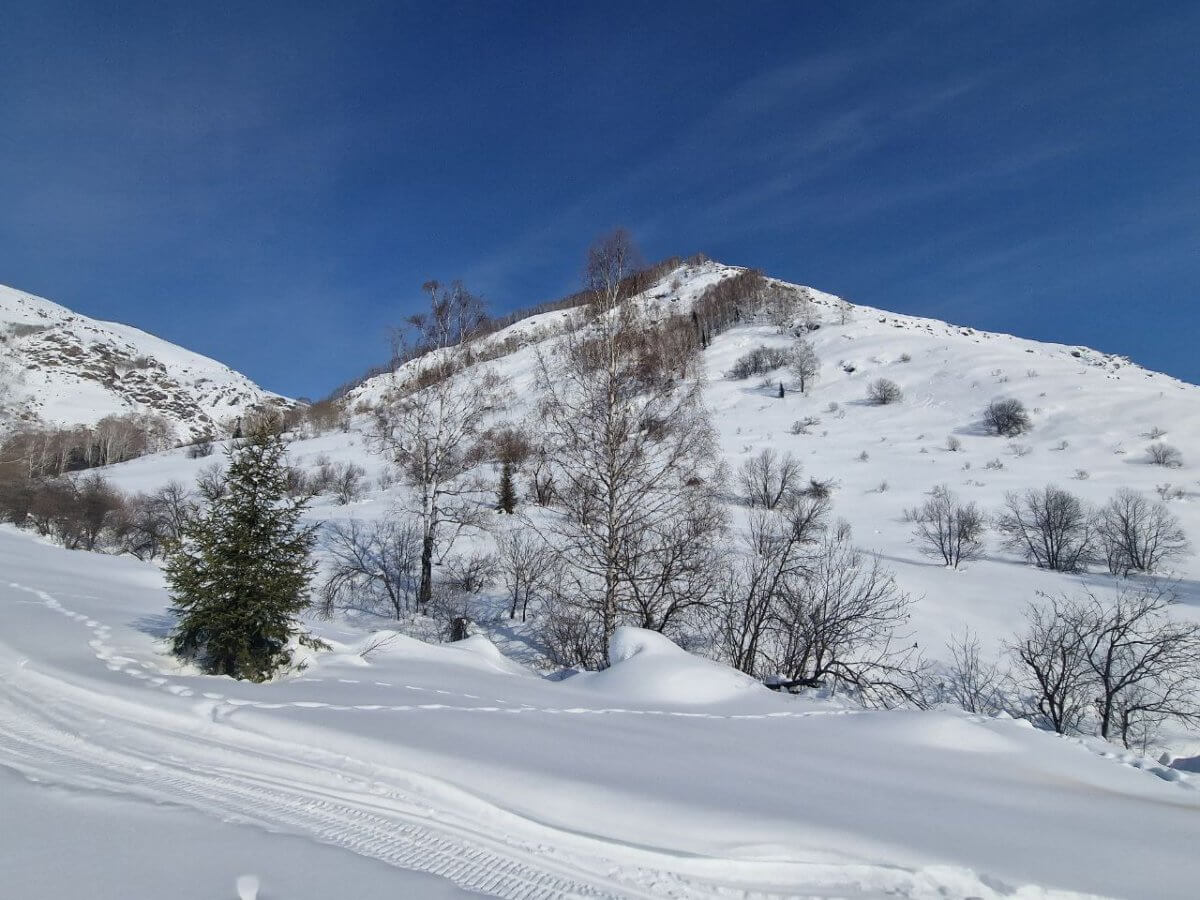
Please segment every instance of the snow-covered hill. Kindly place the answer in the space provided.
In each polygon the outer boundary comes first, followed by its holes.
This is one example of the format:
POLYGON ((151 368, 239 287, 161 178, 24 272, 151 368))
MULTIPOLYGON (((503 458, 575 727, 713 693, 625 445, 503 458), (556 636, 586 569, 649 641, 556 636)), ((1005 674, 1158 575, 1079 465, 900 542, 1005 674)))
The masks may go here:
POLYGON ((0 375, 9 386, 6 411, 0 412, 0 429, 24 423, 55 425, 93 424, 105 416, 135 412, 162 415, 174 425, 180 440, 219 432, 222 423, 240 416, 249 408, 266 403, 292 405, 290 401, 261 387, 224 365, 132 327, 85 317, 51 301, 0 285, 0 375))
MULTIPOLYGON (((209 896, 249 865, 290 897, 325 896, 323 885, 298 885, 264 832, 291 834, 336 853, 323 873, 345 872, 346 894, 372 896, 381 885, 420 892, 382 865, 437 873, 468 889, 510 897, 846 896, 851 897, 1192 897, 1200 870, 1190 844, 1200 810, 1200 734, 1176 727, 1146 756, 1091 737, 1061 737, 1018 721, 951 710, 865 710, 846 699, 775 694, 716 662, 697 659, 648 631, 622 631, 606 671, 551 680, 517 663, 537 662, 537 624, 481 617, 481 634, 457 645, 435 647, 405 636, 384 617, 353 615, 310 624, 333 648, 307 659, 308 669, 260 686, 201 675, 165 652, 168 594, 154 565, 54 548, 4 526, 0 539, 0 763, 61 790, 71 802, 96 788, 260 826, 262 851, 245 864, 223 849, 179 896, 209 896), (362 857, 381 863, 378 882, 361 873, 362 857)), ((834 480, 833 515, 849 524, 855 546, 876 553, 914 603, 906 634, 932 661, 947 659, 946 640, 969 627, 991 657, 1023 626, 1023 609, 1040 594, 1114 591, 1106 573, 1067 574, 1032 568, 989 535, 984 556, 952 571, 922 555, 903 513, 942 484, 988 511, 999 509, 1007 492, 1054 483, 1098 504, 1123 487, 1165 502, 1195 543, 1200 541, 1200 388, 1087 348, 1030 341, 844 303, 827 293, 796 287, 812 306, 821 375, 807 395, 793 389, 787 370, 741 381, 726 376, 739 356, 760 345, 788 347, 795 339, 769 323, 745 322, 714 336, 704 352, 705 398, 731 471, 765 448, 797 456, 807 476, 834 480), (1032 414, 1033 430, 1012 440, 986 433, 980 413, 994 397, 1019 398, 1032 414), (904 399, 887 407, 866 403, 867 384, 879 377, 898 383, 904 399), (1181 467, 1151 465, 1146 447, 1157 439, 1180 449, 1181 467)), ((406 495, 364 435, 367 410, 389 387, 381 376, 350 393, 351 427, 290 443, 291 464, 313 470, 323 461, 360 463, 367 471, 365 495, 346 506, 320 497, 307 513, 313 521, 377 520, 394 515, 406 495)), ((486 338, 480 352, 510 387, 512 422, 533 413, 535 367, 572 313, 559 311, 532 316, 486 338)), ((672 271, 637 299, 652 319, 690 308, 708 286, 739 275, 737 268, 706 262, 672 271)), ((105 476, 129 493, 192 480, 211 462, 176 449, 107 468, 105 476)), ((1200 558, 1174 562, 1175 616, 1200 618, 1200 558)), ((133 858, 95 895, 126 896, 128 883, 155 884, 152 864, 133 858)), ((495 550, 495 535, 514 522, 497 514, 489 529, 467 535, 454 551, 495 550)), ((22 817, 54 829, 56 813, 21 792, 22 817)), ((746 507, 730 496, 734 541, 746 529, 746 507)), ((90 813, 127 821, 131 813, 107 799, 90 813)), ((87 832, 67 830, 59 840, 88 849, 87 832)), ((171 827, 196 831, 200 822, 179 820, 171 827)))

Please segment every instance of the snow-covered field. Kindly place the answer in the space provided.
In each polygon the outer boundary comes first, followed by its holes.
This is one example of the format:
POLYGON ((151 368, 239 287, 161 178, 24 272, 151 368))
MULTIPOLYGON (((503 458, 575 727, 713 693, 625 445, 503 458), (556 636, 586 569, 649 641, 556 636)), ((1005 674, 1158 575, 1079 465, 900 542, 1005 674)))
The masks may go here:
MULTIPOLYGON (((0 543, 0 870, 14 872, 23 897, 124 896, 234 897, 236 876, 257 875, 263 897, 438 896, 461 888, 512 897, 847 896, 967 897, 1042 896, 1194 897, 1199 883, 1200 777, 1091 739, 1062 738, 1010 719, 986 719, 955 711, 865 711, 847 703, 778 695, 644 631, 623 631, 606 671, 550 681, 520 664, 536 658, 529 629, 499 626, 458 645, 433 646, 386 630, 386 621, 359 618, 312 625, 335 649, 310 658, 307 669, 263 686, 201 676, 164 654, 168 600, 158 568, 135 560, 64 551, 5 526, 0 543), (29 827, 12 826, 11 807, 29 827)), ((835 479, 834 515, 850 522, 856 545, 879 554, 914 599, 913 638, 936 660, 950 636, 971 627, 992 653, 1021 626, 1023 608, 1040 592, 1111 591, 1108 576, 1051 574, 1025 565, 991 539, 984 558, 949 571, 920 554, 901 515, 940 483, 994 511, 1007 491, 1055 483, 1098 503, 1125 486, 1155 497, 1157 484, 1172 483, 1170 509, 1200 541, 1200 389, 1084 348, 1043 344, 862 308, 842 325, 833 297, 815 294, 824 325, 811 335, 824 366, 808 397, 722 376, 752 346, 790 342, 769 326, 735 327, 706 350, 707 399, 731 468, 766 446, 796 454, 810 476, 835 479), (1014 442, 982 432, 982 406, 998 395, 1020 398, 1033 413, 1034 430, 1014 442), (1148 465, 1145 435, 1157 426, 1184 455, 1182 469, 1148 465), (879 408, 864 403, 867 382, 882 375, 903 387, 904 402, 879 408), (791 434, 794 420, 818 417, 808 434, 791 434)), ((171 480, 191 481, 207 461, 173 451, 110 468, 105 474, 124 491, 150 491, 171 480)), ((361 463, 374 480, 385 463, 355 430, 293 443, 291 462, 310 467, 319 456, 361 463)), ((531 343, 492 364, 511 382, 516 420, 529 408, 538 333, 560 313, 512 325, 531 343)), ((394 508, 398 487, 341 507, 322 499, 309 512, 314 519, 379 518, 394 508)), ((1177 566, 1178 615, 1200 615, 1200 565, 1194 555, 1177 566)), ((657 302, 683 308, 703 285, 731 271, 712 264, 681 273, 682 288, 657 302)), ((1179 733, 1168 739, 1171 758, 1200 757, 1200 736, 1179 733)), ((377 397, 382 385, 368 382, 353 400, 377 397)))
POLYGON ((157 895, 154 885, 180 885, 171 896, 232 896, 235 876, 256 874, 264 897, 328 897, 331 882, 343 896, 435 896, 449 889, 405 871, 431 872, 464 887, 504 896, 740 896, 743 892, 790 896, 1053 896, 1053 889, 1129 897, 1191 897, 1200 869, 1193 849, 1200 799, 1190 776, 1085 742, 1061 739, 1012 720, 983 720, 954 712, 871 712, 777 695, 641 631, 623 632, 610 670, 556 683, 519 670, 480 636, 456 646, 432 646, 402 637, 367 654, 362 634, 321 628, 336 650, 316 658, 304 673, 264 686, 190 674, 161 653, 165 596, 157 570, 131 560, 64 551, 7 529, 0 531, 0 685, 0 766, 4 767, 6 884, 24 897, 108 896, 157 895), (35 793, 15 773, 53 788, 35 793))

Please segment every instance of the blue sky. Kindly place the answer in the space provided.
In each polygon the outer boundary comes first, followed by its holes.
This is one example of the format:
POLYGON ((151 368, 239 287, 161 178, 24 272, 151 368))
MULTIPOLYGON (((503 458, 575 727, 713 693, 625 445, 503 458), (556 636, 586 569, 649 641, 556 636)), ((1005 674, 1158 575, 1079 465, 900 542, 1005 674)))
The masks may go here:
POLYGON ((91 315, 128 322, 217 358, 283 394, 319 396, 387 356, 386 330, 420 303, 423 280, 462 278, 500 313, 577 289, 583 251, 596 234, 623 223, 651 259, 698 252, 885 308, 1128 354, 1142 363, 1200 383, 1200 50, 1200 4, 1192 3, 509 3, 17 3, 0 2, 0 280, 91 315))

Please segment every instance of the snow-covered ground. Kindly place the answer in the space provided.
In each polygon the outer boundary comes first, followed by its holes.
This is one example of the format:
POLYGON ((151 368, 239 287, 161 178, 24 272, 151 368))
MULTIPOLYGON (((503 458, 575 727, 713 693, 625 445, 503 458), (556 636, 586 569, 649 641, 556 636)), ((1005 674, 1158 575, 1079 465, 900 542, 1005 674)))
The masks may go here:
POLYGON ((504 896, 740 896, 744 892, 789 896, 1052 896, 1054 889, 1126 897, 1191 897, 1200 871, 1193 847, 1200 802, 1191 776, 1088 742, 1061 739, 1012 720, 987 720, 952 712, 870 712, 778 695, 641 631, 623 632, 606 672, 556 683, 516 669, 481 636, 458 646, 432 646, 402 637, 369 652, 362 636, 330 625, 320 631, 335 646, 301 674, 267 685, 244 684, 185 672, 161 652, 166 597, 157 570, 132 560, 69 552, 5 528, 0 534, 0 766, 51 787, 37 792, 8 772, 1 782, 11 839, 1 844, 8 887, 15 876, 21 898, 87 896, 126 896, 178 878, 192 897, 248 873, 260 877, 263 897, 326 897, 332 881, 344 896, 437 895, 405 869, 438 874, 463 887, 504 896), (68 861, 46 872, 48 852, 68 861), (282 833, 314 845, 312 856, 282 833), (191 811, 230 825, 219 830, 191 811), (30 827, 14 825, 13 808, 30 827))
MULTIPOLYGON (((623 631, 608 670, 555 681, 527 669, 529 629, 499 626, 458 645, 432 646, 390 631, 376 618, 313 624, 335 650, 312 657, 306 670, 266 685, 240 684, 183 670, 163 650, 168 600, 158 568, 134 560, 69 552, 0 528, 0 766, 22 775, 0 778, 0 789, 35 825, 0 847, 0 867, 21 872, 22 898, 71 896, 38 881, 40 832, 89 859, 91 822, 161 823, 144 849, 109 846, 96 864, 93 897, 159 881, 163 856, 188 853, 187 836, 214 848, 188 884, 229 885, 240 873, 260 876, 263 897, 329 897, 327 882, 295 876, 307 845, 345 896, 430 895, 455 886, 505 896, 843 896, 975 897, 1086 894, 1126 897, 1194 897, 1199 879, 1200 777, 1094 740, 1060 738, 1009 719, 984 719, 953 711, 866 711, 836 702, 776 695, 721 666, 686 655, 654 634, 623 631)), ((717 337, 705 354, 708 402, 730 468, 767 446, 798 455, 810 476, 835 479, 834 515, 850 522, 856 545, 879 554, 914 599, 912 637, 936 660, 950 636, 971 627, 991 653, 1021 626, 1023 608, 1040 592, 1111 591, 1108 576, 1051 574, 1023 564, 991 538, 985 557, 950 572, 920 554, 901 515, 940 483, 994 511, 1008 491, 1056 483, 1098 504, 1125 486, 1155 497, 1157 484, 1172 483, 1171 510, 1200 542, 1200 389, 1086 348, 1044 344, 858 307, 842 325, 835 298, 813 292, 823 325, 811 336, 823 362, 820 380, 807 397, 722 377, 739 355, 761 343, 784 346, 791 340, 765 325, 737 327, 717 337), (1034 430, 1014 442, 982 433, 980 412, 994 396, 1019 397, 1033 413, 1034 430), (1182 469, 1148 465, 1146 435, 1156 426, 1185 456, 1182 469), (905 401, 885 408, 865 404, 866 383, 879 376, 898 382, 905 401), (791 434, 794 420, 818 417, 809 434, 791 434)), ((291 462, 311 467, 321 455, 366 466, 373 490, 348 507, 321 500, 309 511, 312 519, 378 518, 392 511, 401 489, 373 486, 385 463, 353 429, 292 444, 291 462)), ((518 323, 491 340, 520 335, 525 346, 491 364, 510 380, 516 420, 529 409, 537 345, 564 314, 551 313, 518 323)), ((172 451, 110 468, 105 475, 129 492, 192 479, 209 461, 172 451)), ((735 270, 708 264, 671 275, 645 301, 680 310, 707 284, 735 270)), ((1193 555, 1176 566, 1179 616, 1200 615, 1200 564, 1193 555)), ((1200 737, 1182 733, 1169 737, 1173 757, 1200 757, 1200 737)), ((367 382, 351 398, 355 404, 380 396, 382 382, 367 382)))

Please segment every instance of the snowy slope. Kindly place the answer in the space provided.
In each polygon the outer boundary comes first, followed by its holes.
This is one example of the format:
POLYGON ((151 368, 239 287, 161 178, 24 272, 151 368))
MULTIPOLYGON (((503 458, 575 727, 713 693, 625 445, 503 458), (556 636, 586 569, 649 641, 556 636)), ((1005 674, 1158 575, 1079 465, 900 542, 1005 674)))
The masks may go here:
MULTIPOLYGON (((403 869, 438 874, 459 886, 503 897, 1060 897, 1085 895, 1191 898, 1200 869, 1193 845, 1200 800, 1193 777, 1090 742, 1061 739, 1012 720, 989 720, 954 712, 872 712, 774 694, 727 670, 690 658, 657 636, 631 630, 617 636, 612 669, 586 680, 555 682, 496 667, 484 642, 438 648, 405 638, 369 652, 363 638, 336 624, 316 626, 335 647, 297 675, 263 686, 197 675, 162 654, 165 594, 157 570, 128 559, 72 553, 0 527, 0 765, 56 789, 42 804, 0 780, 37 822, 52 822, 64 799, 130 827, 152 823, 154 813, 130 800, 174 806, 333 848, 323 861, 324 883, 301 883, 281 865, 270 836, 241 829, 246 848, 263 847, 262 853, 234 855, 224 843, 202 862, 207 883, 231 885, 238 874, 259 875, 265 897, 316 898, 340 875, 342 896, 430 896, 403 869), (700 668, 705 687, 700 698, 688 688, 700 668)), ((101 859, 80 896, 130 896, 160 881, 167 833, 151 833, 127 850, 78 838, 87 818, 68 824, 62 841, 123 860, 101 859)), ((41 888, 24 856, 6 865, 6 883, 30 885, 22 900, 72 895, 41 888)), ((168 827, 201 829, 190 817, 168 827)))
MULTIPOLYGON (((949 572, 919 553, 902 512, 924 500, 932 486, 943 484, 989 511, 999 509, 1007 492, 1055 483, 1096 504, 1124 486, 1158 499, 1157 486, 1170 485, 1169 506, 1196 543, 1200 543, 1200 387, 1143 368, 1124 358, 1083 347, 1039 342, 856 305, 844 325, 838 297, 795 285, 810 297, 821 327, 809 335, 822 361, 819 380, 806 396, 792 390, 786 369, 775 373, 770 387, 725 376, 737 358, 758 345, 788 347, 793 339, 768 325, 741 325, 716 336, 703 355, 708 378, 705 394, 730 471, 764 448, 793 453, 803 462, 806 476, 835 480, 834 513, 852 525, 856 545, 882 554, 903 588, 921 599, 915 609, 914 636, 937 656, 951 634, 968 625, 993 647, 1019 627, 1021 609, 1040 592, 1074 591, 1089 579, 1031 569, 1000 549, 993 534, 986 557, 949 572), (997 397, 1016 397, 1032 412, 1033 431, 1015 440, 987 435, 980 422, 984 406, 997 397), (1154 429, 1165 429, 1162 439, 1182 451, 1184 466, 1170 469, 1149 464, 1146 450, 1154 429), (902 403, 880 407, 864 402, 868 383, 881 376, 895 381, 905 393, 902 403), (805 434, 791 434, 793 423, 809 416, 820 420, 805 434), (779 378, 788 382, 788 395, 777 398, 779 378), (945 449, 951 435, 962 444, 956 453, 945 449)), ((514 337, 522 348, 489 364, 508 379, 515 403, 505 416, 518 421, 531 410, 537 352, 549 349, 567 313, 555 312, 526 319, 485 340, 500 343, 514 337)), ((705 287, 742 270, 715 262, 671 272, 639 298, 651 318, 687 310, 705 287)), ((1181 615, 1200 615, 1200 558, 1192 556, 1178 567, 1181 615)), ((353 456, 377 472, 380 460, 365 453, 354 435, 322 437, 321 453, 353 456)), ((352 408, 375 402, 389 384, 385 375, 361 385, 348 397, 352 408)), ((136 466, 118 476, 138 482, 136 466)), ((302 462, 308 450, 302 442, 293 451, 302 462)))
POLYGON ((0 420, 0 428, 30 421, 61 425, 92 424, 107 415, 134 412, 160 414, 173 423, 181 440, 218 431, 218 425, 241 415, 250 407, 264 403, 291 404, 288 400, 259 387, 246 377, 217 362, 129 326, 90 319, 53 302, 0 286, 0 377, 7 377, 12 385, 8 414, 0 420))
MULTIPOLYGON (((760 344, 788 347, 792 339, 769 325, 743 325, 717 335, 703 355, 707 374, 705 395, 730 471, 766 447, 798 456, 806 476, 835 480, 834 515, 850 522, 857 546, 881 554, 902 588, 917 598, 912 625, 915 640, 934 658, 943 657, 946 640, 968 626, 992 649, 1020 627, 1022 610, 1040 592, 1072 592, 1089 585, 1105 592, 1107 579, 1060 574, 1029 567, 1001 548, 993 533, 984 557, 952 572, 919 553, 903 511, 922 502, 931 488, 941 483, 990 512, 1000 507, 1007 492, 1054 483, 1098 504, 1124 486, 1156 499, 1158 485, 1171 485, 1169 508, 1200 545, 1200 388, 1143 368, 1122 358, 1081 347, 1039 342, 858 306, 844 325, 837 297, 801 287, 811 297, 822 327, 809 334, 822 360, 820 378, 807 396, 791 390, 781 400, 777 395, 778 371, 767 389, 756 378, 735 381, 724 376, 739 356, 760 344), (1018 397, 1032 413, 1034 430, 1015 441, 986 434, 980 424, 982 408, 995 397, 1018 397), (1155 427, 1167 430, 1163 440, 1182 450, 1184 466, 1170 469, 1149 464, 1145 450, 1155 427), (865 403, 867 384, 879 376, 895 380, 905 392, 902 403, 880 407, 865 403), (790 433, 793 422, 811 415, 820 421, 805 434, 790 433), (957 453, 945 449, 951 435, 962 444, 957 453)), ((516 422, 531 413, 538 352, 548 352, 570 313, 559 311, 527 318, 484 340, 518 348, 487 364, 506 378, 513 403, 503 417, 516 422)), ((671 272, 638 299, 652 317, 687 309, 706 286, 742 270, 713 262, 671 272)), ((364 436, 354 429, 292 444, 293 463, 311 467, 321 456, 363 464, 372 485, 387 461, 369 451, 364 436)), ((189 482, 208 461, 185 460, 179 452, 148 457, 107 470, 116 484, 130 491, 150 491, 173 478, 189 482)), ((391 487, 347 508, 318 503, 311 513, 314 519, 387 516, 401 488, 391 487)), ((1191 555, 1176 568, 1180 615, 1200 615, 1200 556, 1191 555)), ((351 409, 365 409, 387 390, 389 375, 359 385, 346 399, 351 409)), ((1178 752, 1200 755, 1200 741, 1188 741, 1178 752)), ((744 509, 731 505, 735 526, 741 526, 744 509)), ((486 550, 491 539, 482 535, 477 543, 486 550)))
MULTIPOLYGON (((412 873, 370 874, 361 859, 443 875, 457 886, 501 896, 1193 897, 1200 872, 1193 841, 1200 823, 1200 734, 1172 732, 1162 747, 1171 766, 1092 740, 1060 738, 1008 719, 983 719, 952 711, 867 712, 829 701, 775 695, 714 663, 686 655, 655 634, 623 632, 607 671, 551 682, 515 664, 536 659, 529 630, 502 622, 458 646, 432 646, 394 633, 388 621, 370 618, 313 624, 335 651, 312 658, 308 670, 264 686, 199 676, 166 656, 160 639, 170 627, 160 571, 137 561, 62 551, 0 528, 0 765, 59 787, 59 798, 99 789, 330 845, 329 871, 345 873, 346 896, 365 895, 412 873)), ((836 297, 809 290, 822 324, 811 336, 822 361, 821 377, 808 396, 723 376, 740 355, 759 344, 787 345, 792 340, 768 325, 743 325, 717 336, 705 353, 707 400, 730 468, 767 446, 798 455, 810 476, 835 479, 834 515, 850 523, 856 545, 879 554, 914 601, 912 637, 932 659, 944 659, 946 639, 969 626, 993 652, 1022 625, 1022 610, 1039 592, 1110 591, 1107 577, 1051 573, 1029 567, 990 539, 985 557, 950 572, 920 554, 902 514, 940 483, 994 511, 1009 491, 1055 483, 1098 503, 1123 486, 1157 498, 1156 486, 1170 482, 1170 509, 1200 542, 1200 389, 1087 348, 1041 343, 856 306, 844 324, 836 297), (979 412, 995 396, 1019 397, 1033 413, 1034 430, 1015 442, 983 433, 979 412), (1155 427, 1184 454, 1183 468, 1149 466, 1144 450, 1155 427), (879 376, 897 381, 906 396, 894 407, 865 404, 866 384, 879 376), (808 434, 792 434, 794 420, 819 418, 808 434)), ((292 464, 310 468, 322 457, 361 463, 372 485, 365 498, 347 507, 317 500, 311 519, 380 518, 393 513, 403 488, 375 483, 386 461, 370 451, 358 427, 291 444, 292 464)), ((550 349, 565 312, 528 318, 487 339, 515 349, 488 363, 510 381, 513 421, 529 413, 537 352, 550 349)), ((212 460, 190 460, 178 449, 109 468, 105 476, 129 492, 190 480, 212 460)), ((652 316, 687 308, 704 287, 739 270, 708 263, 672 273, 640 299, 652 316)), ((1200 560, 1193 555, 1177 566, 1178 616, 1200 616, 1200 560)), ((293 888, 264 861, 263 896, 328 896, 316 886, 293 888)), ((221 854, 207 874, 230 885, 244 864, 221 854)), ((350 405, 365 409, 388 384, 377 378, 355 389, 350 405)), ((36 816, 54 816, 22 787, 17 794, 36 816)), ((492 537, 477 533, 456 549, 491 548, 492 537)), ((151 863, 126 860, 131 885, 151 863)), ((744 509, 732 502, 735 532, 744 527, 744 509)))

